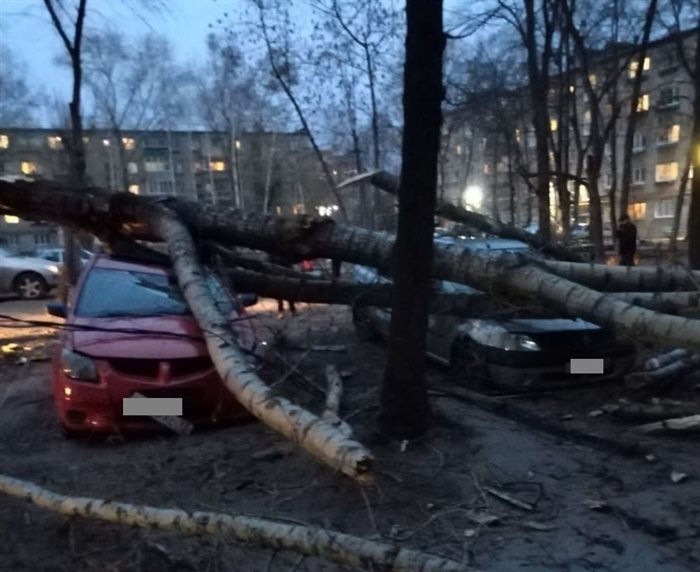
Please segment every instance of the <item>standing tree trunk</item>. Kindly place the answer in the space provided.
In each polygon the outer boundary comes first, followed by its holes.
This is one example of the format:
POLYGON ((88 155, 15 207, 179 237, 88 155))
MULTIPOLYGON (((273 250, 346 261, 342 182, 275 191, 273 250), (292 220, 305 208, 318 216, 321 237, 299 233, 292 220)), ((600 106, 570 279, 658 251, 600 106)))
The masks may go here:
POLYGON ((671 234, 669 241, 669 248, 671 255, 675 257, 677 250, 677 243, 685 197, 688 185, 689 177, 693 159, 692 144, 691 145, 691 149, 682 174, 678 193, 675 206, 671 234))
MULTIPOLYGON (((693 179, 691 189, 690 205, 687 224, 688 240, 688 255, 690 268, 700 269, 700 49, 696 49, 693 81, 695 90, 695 95, 693 111, 694 119, 691 143, 692 147, 693 179)), ((700 45, 700 31, 698 41, 700 45)))
POLYGON ((429 295, 433 260, 432 244, 436 198, 437 162, 440 145, 442 87, 442 58, 445 42, 442 25, 442 1, 407 0, 406 9, 407 21, 406 54, 404 73, 404 123, 397 237, 393 254, 393 275, 392 313, 387 363, 381 394, 379 421, 382 430, 394 436, 408 438, 418 436, 426 430, 431 421, 425 381, 425 358, 429 295))
MULTIPOLYGON (((66 49, 70 59, 73 77, 72 99, 69 105, 71 122, 70 154, 71 176, 73 183, 78 187, 86 187, 86 166, 81 113, 82 61, 82 49, 83 31, 87 0, 79 0, 74 27, 74 35, 72 41, 68 36, 64 27, 56 11, 53 0, 43 0, 50 16, 53 26, 60 37, 66 49)), ((78 240, 72 229, 65 227, 63 231, 64 245, 64 261, 61 271, 58 292, 58 297, 66 303, 70 287, 76 283, 80 267, 78 252, 78 240)))
POLYGON ((647 9, 641 42, 639 47, 638 58, 631 60, 637 62, 636 74, 634 79, 629 111, 627 127, 625 134, 622 176, 620 195, 619 212, 621 216, 627 214, 631 181, 633 145, 634 134, 639 113, 638 102, 644 77, 644 61, 646 57, 649 40, 656 13, 657 0, 651 0, 647 9))

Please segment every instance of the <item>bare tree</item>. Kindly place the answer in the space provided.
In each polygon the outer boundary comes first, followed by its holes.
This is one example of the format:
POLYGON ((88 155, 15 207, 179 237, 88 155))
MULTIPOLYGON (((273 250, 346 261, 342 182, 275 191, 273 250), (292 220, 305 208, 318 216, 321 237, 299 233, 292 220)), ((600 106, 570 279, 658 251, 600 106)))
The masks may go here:
POLYGON ((26 81, 26 70, 23 62, 16 57, 8 45, 0 44, 0 52, 4 55, 0 60, 0 125, 7 127, 16 127, 29 126, 35 121, 34 110, 39 106, 38 95, 28 85, 26 81))
POLYGON ((406 56, 404 74, 404 130, 397 238, 393 253, 392 272, 393 279, 392 308, 387 364, 381 393, 380 426, 388 434, 405 438, 420 435, 429 426, 429 409, 425 379, 425 355, 428 318, 428 303, 432 270, 433 214, 436 204, 437 162, 440 145, 441 103, 443 95, 442 74, 442 58, 445 42, 442 26, 442 1, 407 0, 406 9, 407 19, 406 56))
MULTIPOLYGON (((85 175, 86 169, 81 109, 81 94, 83 74, 82 63, 82 50, 87 0, 79 0, 75 9, 75 20, 71 19, 64 4, 56 0, 44 0, 44 4, 50 15, 53 27, 63 43, 69 58, 73 77, 72 92, 72 98, 69 105, 71 124, 71 135, 68 147, 73 183, 80 188, 86 185, 85 175)), ((69 289, 76 282, 79 269, 78 246, 72 230, 66 227, 64 231, 64 263, 62 267, 59 289, 59 296, 66 302, 69 289)))
POLYGON ((326 160, 306 117, 299 100, 294 94, 293 87, 295 73, 290 46, 290 32, 288 22, 284 23, 268 24, 271 11, 284 16, 284 10, 279 3, 269 3, 264 0, 251 0, 257 12, 257 27, 262 39, 272 74, 292 106, 304 132, 307 136, 320 165, 330 192, 334 197, 339 209, 342 219, 347 222, 348 216, 342 197, 338 191, 331 167, 326 160), (273 41, 273 32, 284 29, 281 39, 278 43, 273 41))

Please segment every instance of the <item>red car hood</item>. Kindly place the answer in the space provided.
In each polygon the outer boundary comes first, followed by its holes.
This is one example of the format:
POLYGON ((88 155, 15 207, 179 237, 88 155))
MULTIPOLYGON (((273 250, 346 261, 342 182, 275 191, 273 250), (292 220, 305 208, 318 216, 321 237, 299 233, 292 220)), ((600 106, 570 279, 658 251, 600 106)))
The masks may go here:
POLYGON ((192 317, 186 316, 158 316, 152 317, 88 318, 75 316, 71 323, 77 326, 98 328, 102 330, 119 330, 115 331, 76 330, 69 334, 72 346, 77 351, 97 358, 127 358, 160 360, 195 357, 208 355, 201 331, 192 317), (122 330, 138 330, 139 332, 130 333, 122 330))

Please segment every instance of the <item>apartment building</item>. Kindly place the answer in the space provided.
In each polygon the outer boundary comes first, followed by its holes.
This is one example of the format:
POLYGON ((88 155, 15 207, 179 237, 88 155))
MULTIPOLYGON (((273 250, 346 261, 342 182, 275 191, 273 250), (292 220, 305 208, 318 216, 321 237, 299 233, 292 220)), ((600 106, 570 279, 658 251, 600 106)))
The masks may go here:
MULTIPOLYGON (((617 201, 620 195, 625 140, 634 79, 641 73, 641 92, 636 104, 637 116, 633 139, 631 181, 629 189, 629 214, 638 227, 640 238, 661 242, 670 235, 684 171, 688 169, 689 182, 680 222, 680 238, 686 235, 689 188, 693 176, 690 159, 694 88, 679 56, 678 43, 682 42, 691 61, 697 38, 697 29, 659 39, 650 43, 643 63, 633 56, 633 48, 619 47, 613 62, 609 49, 594 54, 592 72, 588 78, 595 88, 611 76, 615 78, 615 91, 622 110, 606 145, 599 181, 604 222, 609 220, 611 190, 615 188, 617 201)), ((503 97, 502 113, 495 113, 491 123, 475 123, 473 114, 453 114, 452 123, 448 119, 449 143, 443 137, 444 173, 443 186, 446 197, 505 221, 524 226, 537 221, 536 202, 533 195, 536 171, 535 139, 528 108, 529 95, 524 88, 503 97)), ((589 219, 589 198, 585 181, 587 176, 586 165, 592 150, 586 147, 591 130, 591 112, 580 72, 574 72, 569 85, 563 85, 558 77, 553 78, 550 94, 550 164, 552 171, 582 176, 583 182, 570 178, 566 182, 572 217, 585 224, 589 219), (571 119, 558 108, 560 89, 568 90, 571 119)), ((554 175, 550 184, 550 202, 555 226, 562 221, 554 175)), ((604 104, 602 110, 604 123, 611 117, 612 106, 604 104)))
MULTIPOLYGON (((304 132, 281 133, 249 132, 233 137, 226 133, 202 131, 122 131, 118 133, 109 130, 91 129, 84 133, 87 175, 90 184, 104 188, 149 196, 172 196, 222 207, 231 207, 282 214, 331 211, 335 204, 304 132)), ((69 132, 64 129, 34 129, 4 128, 0 127, 0 176, 23 176, 69 181, 69 162, 66 146, 69 141, 69 132)), ((24 253, 30 253, 39 248, 56 245, 61 239, 54 226, 18 220, 14 217, 0 217, 0 245, 24 253)), ((348 175, 343 159, 332 156, 331 162, 348 175)))

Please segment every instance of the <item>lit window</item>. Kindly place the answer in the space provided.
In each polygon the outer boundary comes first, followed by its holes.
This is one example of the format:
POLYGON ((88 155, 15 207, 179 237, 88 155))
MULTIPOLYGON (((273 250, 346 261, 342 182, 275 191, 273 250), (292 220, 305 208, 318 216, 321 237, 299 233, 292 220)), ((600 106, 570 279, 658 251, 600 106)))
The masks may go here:
POLYGON ((128 162, 127 166, 127 170, 129 174, 137 174, 138 172, 138 163, 134 162, 128 162))
POLYGON ((575 85, 571 84, 573 85, 569 85, 569 93, 574 93, 576 88, 575 89, 575 85))
POLYGON ((122 143, 125 150, 131 151, 135 149, 135 141, 133 138, 127 137, 123 137, 122 139, 122 143))
POLYGON ((693 178, 694 171, 694 167, 692 164, 689 169, 689 173, 688 176, 689 180, 692 180, 693 178))
POLYGON ((130 184, 128 187, 128 189, 129 193, 130 193, 138 195, 140 191, 139 186, 138 184, 130 184))
POLYGON ((304 209, 303 204, 294 204, 292 207, 292 213, 296 215, 297 214, 304 214, 304 209))
POLYGON ((654 210, 654 218, 660 219, 661 218, 673 218, 675 209, 675 199, 670 198, 668 199, 663 199, 659 200, 655 203, 654 210))
POLYGON ((643 220, 646 216, 646 202, 637 202, 629 205, 628 212, 631 219, 636 220, 643 220))
POLYGON ((90 142, 90 141, 89 137, 86 136, 82 138, 83 142, 84 145, 88 145, 90 142))
POLYGON ((585 205, 589 204, 590 200, 588 191, 587 187, 583 185, 579 185, 579 204, 581 205, 585 205))
POLYGON ((9 147, 9 139, 8 135, 2 134, 0 134, 0 149, 8 149, 9 147))
POLYGON ((461 155, 462 151, 462 149, 461 145, 457 145, 456 148, 456 153, 457 155, 461 155))
POLYGON ((649 109, 649 95, 647 94, 643 94, 638 98, 637 103, 637 107, 636 111, 639 112, 648 111, 649 109))
MULTIPOLYGON (((629 73, 629 78, 635 78, 638 70, 640 66, 640 62, 638 60, 634 60, 630 62, 629 73)), ((643 71, 649 71, 651 68, 651 58, 647 56, 644 58, 642 68, 643 71)))
POLYGON ((217 171, 221 172, 225 170, 225 163, 226 162, 217 160, 218 161, 210 161, 210 170, 217 171))
POLYGON ((680 137, 680 124, 675 124, 668 127, 661 132, 658 139, 658 144, 661 145, 675 143, 679 141, 680 137))
POLYGON ((235 148, 238 150, 242 149, 241 148, 241 142, 240 140, 236 140, 235 143, 235 148))
POLYGON ((557 131, 558 127, 558 120, 556 119, 551 119, 550 122, 550 130, 553 132, 557 131))
POLYGON ((22 161, 20 165, 20 169, 23 174, 28 175, 34 174, 36 172, 37 168, 35 163, 30 161, 22 161))
POLYGON ((589 74, 588 78, 590 83, 592 87, 596 87, 597 83, 597 76, 594 74, 589 74))
POLYGON ((485 174, 489 174, 490 172, 490 166, 488 163, 484 163, 483 166, 483 173, 485 174))
POLYGON ((109 146, 110 144, 110 143, 109 139, 103 139, 102 142, 103 146, 109 146))
POLYGON ((62 138, 59 136, 49 136, 47 139, 49 148, 55 150, 59 150, 63 148, 62 138))
POLYGON ((515 139, 516 142, 519 143, 521 142, 521 133, 520 129, 515 129, 514 135, 515 139))
POLYGON ((5 223, 10 224, 16 224, 20 222, 20 221, 19 217, 12 215, 4 215, 4 219, 5 223))
POLYGON ((678 162, 670 162, 668 163, 661 163, 656 165, 656 182, 668 182, 675 181, 678 177, 678 162))

